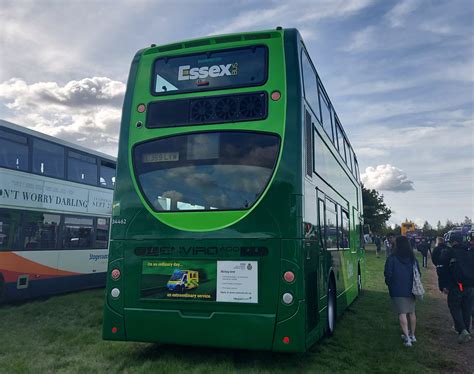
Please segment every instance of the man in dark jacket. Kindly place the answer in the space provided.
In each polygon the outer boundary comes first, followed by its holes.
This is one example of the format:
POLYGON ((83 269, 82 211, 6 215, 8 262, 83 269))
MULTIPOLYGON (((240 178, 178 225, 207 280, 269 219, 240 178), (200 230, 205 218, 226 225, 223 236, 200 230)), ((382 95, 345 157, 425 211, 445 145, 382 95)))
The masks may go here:
POLYGON ((449 265, 451 260, 455 259, 455 252, 460 251, 467 250, 463 244, 461 235, 452 234, 450 237, 451 248, 447 247, 440 250, 439 256, 433 252, 433 261, 436 265, 437 261, 443 267, 442 278, 439 278, 440 289, 448 295, 448 306, 454 322, 455 328, 459 335, 458 340, 459 343, 464 343, 471 340, 470 330, 471 322, 471 312, 474 294, 472 287, 466 287, 461 283, 456 282, 450 270, 449 265))
POLYGON ((432 253, 432 260, 436 268, 437 273, 438 277, 438 282, 439 290, 443 292, 445 288, 448 289, 451 282, 451 276, 449 270, 449 264, 444 264, 441 260, 441 256, 446 257, 446 252, 450 249, 445 243, 444 238, 440 236, 436 238, 436 243, 432 253))
POLYGON ((422 265, 425 269, 427 266, 427 260, 428 252, 430 252, 430 247, 429 243, 427 239, 424 239, 418 247, 418 250, 421 252, 423 261, 422 260, 422 265))

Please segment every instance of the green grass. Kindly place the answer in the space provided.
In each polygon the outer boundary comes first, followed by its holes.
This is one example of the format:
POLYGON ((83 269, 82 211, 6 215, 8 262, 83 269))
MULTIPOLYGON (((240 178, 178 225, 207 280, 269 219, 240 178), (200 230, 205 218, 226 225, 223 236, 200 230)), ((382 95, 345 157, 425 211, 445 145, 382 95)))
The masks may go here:
POLYGON ((100 373, 104 372, 145 373, 246 373, 344 373, 418 373, 451 372, 457 367, 437 343, 437 331, 430 324, 436 310, 435 305, 439 300, 428 297, 416 306, 419 319, 417 331, 418 344, 410 349, 402 346, 397 318, 391 310, 389 297, 383 279, 384 258, 377 259, 370 250, 367 254, 367 282, 364 292, 338 321, 334 337, 323 340, 304 355, 297 355, 190 347, 167 346, 154 344, 101 341, 103 290, 86 291, 18 305, 0 307, 0 372, 9 373, 100 373))

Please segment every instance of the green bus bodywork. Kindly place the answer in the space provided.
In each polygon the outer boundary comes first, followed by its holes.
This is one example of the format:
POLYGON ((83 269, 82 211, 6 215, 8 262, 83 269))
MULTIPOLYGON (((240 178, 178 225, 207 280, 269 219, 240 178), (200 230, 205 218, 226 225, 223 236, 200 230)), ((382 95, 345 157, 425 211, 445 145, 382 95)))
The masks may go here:
MULTIPOLYGON (((362 208, 360 186, 315 118, 311 118, 311 137, 318 135, 345 176, 340 186, 332 185, 317 171, 306 176, 305 150, 307 139, 305 124, 309 119, 302 86, 301 53, 304 45, 297 30, 286 29, 252 33, 210 37, 166 46, 143 49, 135 55, 129 74, 121 124, 116 186, 114 198, 103 334, 104 339, 295 352, 304 352, 328 331, 328 300, 334 295, 333 307, 339 316, 356 298, 365 279, 364 250, 360 238, 362 208), (249 209, 188 211, 158 211, 150 204, 140 188, 133 162, 135 146, 154 139, 179 135, 230 130, 277 134, 280 146, 275 166, 268 183, 249 209), (153 64, 159 57, 187 55, 205 51, 230 49, 253 45, 268 47, 268 77, 263 85, 167 95, 153 95, 151 87, 153 64), (140 113, 137 106, 164 100, 255 92, 268 93, 268 115, 262 120, 161 128, 146 128, 146 112, 140 113), (216 266, 217 261, 228 264, 238 261, 250 267, 258 264, 258 302, 220 302, 216 299, 216 266), (346 249, 327 250, 331 228, 317 226, 323 214, 318 212, 318 204, 323 209, 333 203, 346 210, 349 217, 349 243, 346 249), (164 289, 176 264, 199 271, 199 285, 185 299, 178 295, 175 300, 164 289), (282 303, 283 293, 291 293, 295 299, 289 304, 282 303), (294 282, 285 281, 282 274, 291 270, 295 275, 294 282), (275 91, 282 93, 280 100, 271 100, 270 94, 275 91), (113 269, 121 270, 118 280, 110 277, 113 269), (349 185, 355 193, 343 194, 345 184, 349 185), (117 298, 110 294, 116 287, 121 292, 117 298)), ((319 162, 315 159, 312 164, 317 168, 319 162)))

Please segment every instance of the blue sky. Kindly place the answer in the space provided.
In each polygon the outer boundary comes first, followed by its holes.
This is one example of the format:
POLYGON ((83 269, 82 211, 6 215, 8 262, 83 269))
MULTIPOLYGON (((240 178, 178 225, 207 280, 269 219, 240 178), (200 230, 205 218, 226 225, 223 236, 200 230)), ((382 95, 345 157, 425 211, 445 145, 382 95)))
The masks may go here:
POLYGON ((278 26, 299 28, 314 62, 359 159, 362 176, 367 186, 378 189, 394 212, 392 222, 399 222, 407 218, 421 223, 426 220, 435 225, 439 219, 444 224, 448 218, 456 222, 474 216, 474 107, 474 2, 465 0, 445 1, 410 0, 392 1, 355 0, 271 1, 238 1, 225 3, 218 1, 23 1, 0 0, 0 118, 112 154, 116 153, 121 106, 130 62, 136 50, 153 43, 161 44, 213 34, 266 29, 278 26))

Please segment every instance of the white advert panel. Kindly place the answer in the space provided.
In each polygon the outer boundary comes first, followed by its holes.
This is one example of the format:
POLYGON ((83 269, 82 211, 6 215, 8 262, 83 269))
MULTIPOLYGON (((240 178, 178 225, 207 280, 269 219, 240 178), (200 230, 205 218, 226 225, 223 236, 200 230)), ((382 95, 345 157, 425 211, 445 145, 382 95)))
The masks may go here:
POLYGON ((36 175, 23 173, 7 170, 2 170, 0 174, 0 206, 23 207, 34 209, 45 209, 61 211, 71 213, 87 213, 107 215, 111 215, 111 210, 113 191, 93 186, 81 186, 80 184, 36 175))
POLYGON ((217 289, 216 302, 258 303, 258 261, 217 261, 217 289))

